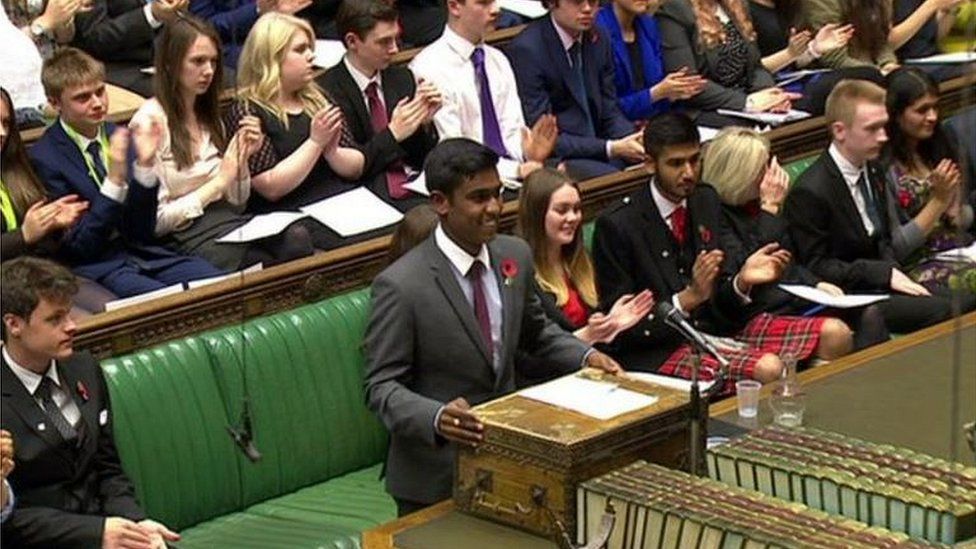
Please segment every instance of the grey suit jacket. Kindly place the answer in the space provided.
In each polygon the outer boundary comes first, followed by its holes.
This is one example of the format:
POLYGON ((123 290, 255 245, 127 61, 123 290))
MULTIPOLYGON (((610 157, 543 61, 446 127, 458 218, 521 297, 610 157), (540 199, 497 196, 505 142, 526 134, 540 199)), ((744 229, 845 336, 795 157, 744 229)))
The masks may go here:
POLYGON ((489 253, 502 298, 502 366, 499 376, 495 375, 470 302, 466 299, 446 256, 439 250, 432 236, 378 275, 372 285, 372 309, 365 339, 367 366, 365 381, 367 405, 379 416, 391 435, 386 466, 386 486, 393 497, 428 504, 450 497, 453 481, 455 446, 435 433, 434 418, 443 404, 461 396, 473 405, 513 392, 516 349, 544 356, 566 374, 579 368, 589 347, 553 323, 544 313, 532 287, 533 265, 529 247, 523 240, 500 234, 489 245, 489 253), (500 264, 514 260, 518 271, 506 284, 500 264))

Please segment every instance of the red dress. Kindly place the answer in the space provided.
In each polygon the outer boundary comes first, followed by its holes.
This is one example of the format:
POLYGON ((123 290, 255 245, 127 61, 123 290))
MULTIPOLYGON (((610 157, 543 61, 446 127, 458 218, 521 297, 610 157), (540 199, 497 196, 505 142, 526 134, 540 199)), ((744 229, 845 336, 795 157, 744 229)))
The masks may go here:
POLYGON ((587 306, 583 300, 570 279, 567 277, 564 278, 568 293, 568 297, 566 302, 562 307, 562 311, 574 328, 579 328, 585 325, 589 315, 589 311, 587 306))

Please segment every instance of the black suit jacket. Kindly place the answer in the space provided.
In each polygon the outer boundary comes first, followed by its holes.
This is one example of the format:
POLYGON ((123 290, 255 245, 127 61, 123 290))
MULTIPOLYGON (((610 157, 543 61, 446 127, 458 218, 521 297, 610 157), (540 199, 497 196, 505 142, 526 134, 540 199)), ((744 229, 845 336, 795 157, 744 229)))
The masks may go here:
MULTIPOLYGON (((340 62, 325 72, 320 83, 343 112, 347 126, 354 140, 364 153, 365 161, 362 180, 368 182, 377 182, 375 190, 380 190, 380 196, 386 196, 385 175, 388 166, 397 161, 401 161, 418 171, 422 169, 424 159, 439 139, 432 123, 422 125, 415 133, 399 144, 388 129, 376 134, 372 128, 368 105, 344 62, 340 62)), ((400 99, 413 97, 416 88, 413 74, 407 67, 391 66, 381 72, 383 95, 388 120, 392 118, 393 111, 400 99)))
MULTIPOLYGON (((693 261, 699 252, 719 248, 719 236, 722 222, 720 201, 714 189, 706 184, 699 184, 687 201, 688 217, 686 241, 683 249, 679 247, 668 225, 657 210, 648 183, 601 215, 596 222, 593 254, 602 311, 607 310, 623 294, 636 294, 646 288, 652 289, 656 301, 671 301, 673 295, 684 289, 691 279, 693 261)), ((616 338, 612 352, 632 370, 656 370, 684 340, 659 318, 642 321, 616 338)), ((711 300, 691 313, 691 322, 701 330, 718 335, 734 333, 743 327, 750 314, 731 286, 736 267, 726 260, 711 300)))
POLYGON ((130 61, 145 65, 152 63, 153 51, 153 43, 155 32, 145 17, 143 10, 146 3, 142 0, 93 0, 91 10, 79 13, 75 16, 76 32, 72 44, 104 62, 113 61, 130 61))
POLYGON ((74 400, 81 414, 79 424, 80 446, 65 442, 6 362, 0 368, 2 414, 0 424, 14 436, 16 467, 8 479, 17 498, 15 511, 2 526, 3 546, 24 547, 92 548, 100 546, 105 516, 119 516, 138 521, 146 517, 135 497, 134 488, 123 470, 115 447, 108 391, 101 369, 90 353, 81 352, 58 364, 58 372, 63 386, 74 400))
POLYGON ((869 162, 868 171, 882 224, 871 237, 867 234, 853 199, 840 170, 828 152, 824 152, 800 177, 787 196, 784 209, 799 261, 822 279, 837 285, 846 291, 887 291, 890 287, 891 270, 897 266, 891 246, 887 217, 887 205, 883 170, 869 162))

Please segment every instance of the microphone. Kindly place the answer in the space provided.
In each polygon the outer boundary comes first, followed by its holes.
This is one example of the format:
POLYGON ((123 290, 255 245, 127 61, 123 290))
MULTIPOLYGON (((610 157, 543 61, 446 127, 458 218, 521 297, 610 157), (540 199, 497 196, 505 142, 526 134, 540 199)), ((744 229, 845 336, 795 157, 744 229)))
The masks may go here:
POLYGON ((670 327, 677 331, 695 347, 700 351, 709 354, 719 362, 722 373, 727 372, 730 365, 729 361, 723 356, 719 352, 712 343, 687 321, 680 311, 678 311, 669 301, 659 301, 654 308, 654 315, 659 317, 670 327))

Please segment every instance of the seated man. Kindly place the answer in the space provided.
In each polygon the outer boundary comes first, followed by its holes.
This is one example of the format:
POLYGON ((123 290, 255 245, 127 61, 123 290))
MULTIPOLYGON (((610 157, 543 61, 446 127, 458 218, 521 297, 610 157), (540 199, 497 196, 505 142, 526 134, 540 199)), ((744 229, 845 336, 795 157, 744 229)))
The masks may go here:
POLYGON ((596 0, 546 0, 550 15, 530 23, 513 41, 507 51, 514 70, 525 117, 531 123, 547 113, 553 113, 558 120, 559 134, 554 153, 565 162, 567 171, 578 180, 615 172, 631 163, 642 161, 644 153, 639 134, 619 109, 614 84, 614 69, 610 41, 603 28, 594 28, 596 0))
POLYGON ((0 376, 2 383, 2 426, 16 438, 15 468, 8 478, 17 499, 15 510, 2 525, 2 545, 22 548, 81 547, 162 547, 166 541, 178 541, 179 536, 146 516, 136 500, 134 488, 122 468, 114 442, 113 419, 106 382, 98 364, 88 352, 73 353, 72 342, 76 326, 69 315, 77 284, 72 274, 62 267, 43 259, 21 257, 4 264, 0 280, 3 343, 0 376))
MULTIPOLYGON (((800 261, 819 277, 851 293, 892 293, 890 298, 878 304, 891 332, 906 333, 948 319, 951 313, 948 288, 933 295, 902 272, 892 250, 884 178, 885 169, 875 163, 887 139, 885 128, 888 118, 885 103, 885 90, 874 83, 861 80, 844 80, 837 84, 826 100, 825 114, 831 133, 831 146, 800 177, 787 196, 784 210, 800 261)), ((971 293, 960 295, 963 312, 974 309, 974 298, 971 293)))
MULTIPOLYGON (((593 253, 602 309, 606 310, 622 296, 650 288, 658 302, 669 302, 700 331, 734 339, 717 344, 730 365, 723 392, 731 394, 738 379, 752 378, 767 382, 779 379, 784 368, 780 356, 790 355, 800 361, 814 355, 828 360, 847 354, 852 348, 852 331, 842 322, 833 318, 777 316, 766 313, 756 314, 749 305, 751 288, 779 280, 790 260, 790 253, 771 242, 747 257, 739 269, 727 262, 719 246, 722 223, 720 199, 713 187, 700 183, 700 138, 696 126, 686 115, 672 112, 653 117, 644 130, 648 172, 654 173, 649 183, 600 216, 596 224, 593 253)), ((616 338, 621 360, 628 368, 657 371, 662 374, 690 377, 694 353, 678 333, 657 317, 642 321, 616 338)), ((702 356, 702 379, 712 379, 719 363, 711 356, 702 356)))
POLYGON ((151 166, 159 144, 159 127, 141 128, 132 134, 133 147, 129 147, 129 132, 104 121, 108 108, 103 64, 75 48, 63 48, 43 64, 42 81, 50 102, 60 115, 29 152, 35 170, 52 198, 75 194, 89 203, 89 208, 66 234, 57 253, 59 260, 71 267, 75 273, 98 283, 120 297, 130 296, 197 279, 221 275, 222 271, 199 258, 182 256, 155 244, 154 232, 158 199, 157 182, 151 166))
POLYGON ((500 10, 495 0, 447 0, 448 24, 440 38, 420 52, 409 66, 418 79, 435 85, 442 95, 443 105, 433 118, 440 139, 465 137, 487 145, 501 158, 498 168, 501 177, 508 179, 521 179, 540 167, 552 152, 557 135, 556 119, 550 115, 539 115, 531 131, 526 129, 521 105, 519 101, 514 74, 508 60, 501 51, 484 43, 485 36, 493 29, 500 10))
POLYGON ((368 407, 379 417, 391 434, 386 469, 386 487, 397 503, 400 516, 451 496, 456 444, 478 445, 483 427, 469 407, 514 391, 516 351, 549 358, 546 364, 557 366, 565 374, 587 365, 616 374, 620 367, 608 356, 589 347, 548 319, 533 288, 533 262, 529 246, 518 238, 496 234, 502 204, 496 154, 484 146, 467 139, 449 139, 434 148, 425 165, 427 183, 439 221, 434 234, 405 254, 376 277, 372 286, 372 310, 365 338, 367 365, 365 382, 368 407))
POLYGON ((323 87, 343 112, 347 128, 366 158, 361 179, 378 195, 405 211, 427 199, 404 188, 407 181, 407 170, 420 171, 427 155, 437 142, 437 134, 431 122, 441 103, 440 94, 432 84, 423 84, 418 88, 409 69, 402 66, 390 66, 391 58, 398 50, 396 43, 398 30, 396 9, 381 0, 345 0, 339 10, 336 24, 348 50, 342 61, 327 71, 322 78, 323 87))

